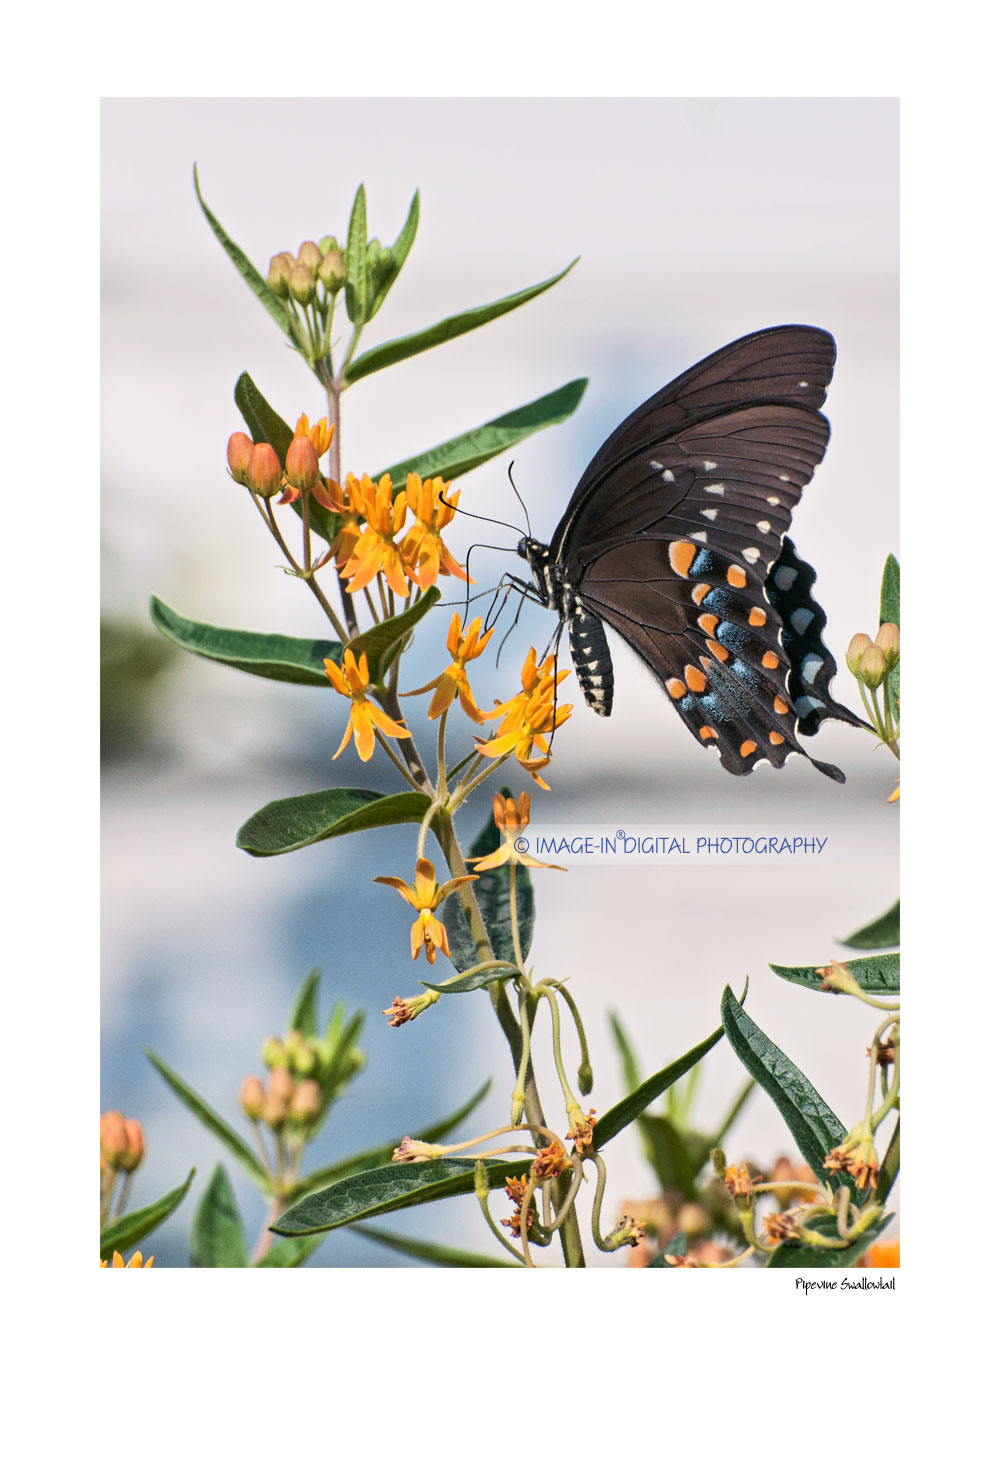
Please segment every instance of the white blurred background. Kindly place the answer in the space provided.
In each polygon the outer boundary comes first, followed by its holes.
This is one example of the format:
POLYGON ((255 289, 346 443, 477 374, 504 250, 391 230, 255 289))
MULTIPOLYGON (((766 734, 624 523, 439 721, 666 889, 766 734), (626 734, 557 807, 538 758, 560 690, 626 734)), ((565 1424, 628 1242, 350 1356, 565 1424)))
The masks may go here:
MULTIPOLYGON (((540 281, 580 254, 578 267, 549 293, 492 325, 362 382, 344 397, 344 463, 371 471, 466 430, 583 374, 592 382, 575 417, 515 448, 515 474, 538 536, 546 539, 590 455, 623 416, 671 377, 738 334, 791 320, 824 326, 836 336, 840 356, 826 409, 834 429, 829 451, 795 516, 793 539, 815 569, 835 655, 859 628, 875 633, 881 563, 898 546, 897 105, 893 100, 105 101, 103 109, 104 603, 120 631, 143 625, 150 591, 193 619, 293 634, 324 634, 308 594, 276 567, 274 547, 225 471, 225 439, 241 425, 231 391, 245 368, 286 420, 325 409, 314 381, 230 265, 201 216, 190 181, 197 160, 206 202, 262 271, 273 253, 330 232, 343 239, 356 183, 367 183, 370 232, 391 243, 419 185, 423 220, 407 266, 365 339, 367 346, 540 281)), ((144 694, 145 724, 127 697, 117 709, 104 780, 104 1052, 101 1102, 145 1123, 149 1150, 134 1197, 149 1202, 199 1164, 195 1201, 221 1153, 143 1060, 148 1044, 235 1123, 237 1089, 311 964, 324 968, 323 999, 366 1008, 369 1064, 315 1148, 320 1162, 417 1128, 461 1103, 489 1072, 494 1090, 467 1133, 505 1121, 512 1071, 485 995, 445 1000, 413 1026, 388 1031, 380 1007, 419 987, 406 953, 407 911, 372 875, 412 872, 412 828, 329 843, 280 859, 252 860, 233 846, 237 826, 267 800, 346 782, 390 788, 389 772, 329 759, 343 730, 334 695, 273 684, 179 655, 144 694)), ((748 1008, 850 1126, 863 1103, 870 1016, 847 1001, 808 995, 776 979, 767 962, 812 963, 847 953, 835 940, 890 906, 898 887, 894 762, 860 733, 828 726, 812 745, 849 774, 841 788, 799 759, 738 781, 698 748, 629 650, 615 639, 616 713, 604 723, 580 705, 558 738, 545 821, 810 825, 831 842, 814 865, 574 870, 537 876, 536 973, 569 975, 592 1042, 599 1112, 624 1094, 606 1015, 617 1010, 649 1075, 715 1027, 722 987, 752 977, 748 1008)), ((385 1227, 486 1249, 474 1201, 461 1200, 385 1219, 385 1227)), ((473 681, 480 702, 511 693, 526 646, 548 641, 551 616, 527 605, 496 673, 485 656, 473 681)), ((778 1114, 758 1092, 727 1141, 730 1156, 767 1163, 792 1146, 778 1114)), ((624 1199, 653 1196, 653 1179, 630 1132, 609 1147, 609 1217, 624 1199)), ((462 480, 464 507, 520 523, 502 457, 462 480)), ((744 1078, 725 1044, 707 1059, 695 1117, 710 1130, 744 1078)), ((404 1262, 347 1231, 330 1236, 312 1262, 339 1266, 404 1262)), ((152 1244, 159 1264, 185 1264, 192 1196, 152 1244)), ((411 657, 412 684, 439 668, 447 610, 411 657)), ((506 529, 456 523, 450 544, 517 541, 506 529)), ((227 1160, 252 1236, 263 1213, 253 1190, 227 1160)), ((484 587, 514 562, 483 551, 472 567, 484 587)), ((463 823, 468 842, 488 814, 483 795, 463 823)), ((834 690, 857 709, 853 681, 842 671, 834 690)), ((560 1126, 558 1091, 544 1092, 550 1122, 560 1126)))

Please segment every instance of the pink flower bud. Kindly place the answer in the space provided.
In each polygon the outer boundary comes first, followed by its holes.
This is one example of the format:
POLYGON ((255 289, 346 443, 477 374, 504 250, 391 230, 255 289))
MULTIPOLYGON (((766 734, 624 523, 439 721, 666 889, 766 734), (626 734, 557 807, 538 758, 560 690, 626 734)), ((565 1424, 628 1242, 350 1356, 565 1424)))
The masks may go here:
POLYGON ((315 293, 315 287, 313 273, 306 265, 299 263, 293 269, 290 280, 290 288, 292 295, 299 304, 306 305, 311 301, 315 293))
POLYGON ((346 279, 346 266, 340 250, 334 249, 325 255, 318 269, 318 277, 329 292, 336 292, 344 283, 346 279))
POLYGON ((871 639, 867 634, 859 633, 853 636, 849 644, 846 655, 846 663, 851 673, 857 677, 862 657, 872 643, 871 639))
POLYGON ((109 1111, 100 1117, 100 1151, 109 1167, 118 1170, 122 1165, 122 1158, 128 1154, 129 1139, 124 1119, 120 1111, 109 1111))
POLYGON ((322 254, 318 245, 312 241, 304 241, 300 247, 297 260, 298 264, 305 266, 314 274, 321 261, 322 254))
POLYGON ((294 1088, 294 1079, 287 1068, 278 1066, 272 1069, 269 1075, 267 1089, 268 1095, 277 1097, 285 1103, 291 1098, 294 1088))
POLYGON ((134 1119, 125 1119, 125 1126, 128 1142, 128 1150, 121 1160, 121 1167, 128 1173, 135 1171, 143 1159, 145 1150, 144 1136, 142 1128, 138 1121, 134 1119))
POLYGON ((251 439, 246 433, 236 432, 230 436, 227 447, 227 457, 230 473, 239 484, 246 486, 248 481, 248 470, 250 458, 254 445, 251 439))
POLYGON ((308 491, 320 481, 321 476, 318 457, 315 448, 308 436, 295 436, 291 442, 286 457, 286 474, 290 483, 299 490, 308 491))
POLYGON ((256 1076, 247 1076, 241 1085, 239 1096, 239 1103, 246 1116, 252 1120, 258 1119, 264 1106, 266 1093, 262 1082, 256 1076))
POLYGON ((282 298, 287 298, 288 294, 292 270, 294 265, 286 254, 278 254, 271 259, 267 277, 267 282, 270 288, 282 298))
POLYGON ((273 1130, 283 1125, 287 1115, 287 1100, 274 1093, 267 1092, 260 1115, 260 1119, 273 1130))
POLYGON ((858 678, 870 689, 875 689, 882 684, 887 672, 887 663, 885 655, 879 646, 872 644, 865 651, 861 658, 858 674, 858 678))
POLYGON ((275 450, 267 443, 258 443, 253 446, 250 456, 247 470, 248 478, 247 484, 254 493, 265 498, 270 498, 281 490, 281 466, 275 450))
POLYGON ((298 1084, 291 1099, 289 1107, 290 1119, 306 1126, 317 1118, 322 1106, 322 1091, 316 1080, 306 1079, 298 1084))
POLYGON ((900 631, 898 626, 890 621, 881 625, 876 636, 874 644, 885 654, 887 668, 891 671, 900 660, 900 631))

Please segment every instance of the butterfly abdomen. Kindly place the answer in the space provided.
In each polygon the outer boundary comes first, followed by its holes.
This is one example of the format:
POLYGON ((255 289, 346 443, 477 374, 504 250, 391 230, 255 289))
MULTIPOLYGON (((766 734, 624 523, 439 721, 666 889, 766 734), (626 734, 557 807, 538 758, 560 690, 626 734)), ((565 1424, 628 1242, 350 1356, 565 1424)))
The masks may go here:
POLYGON ((577 677, 586 702, 598 715, 609 716, 612 710, 614 677, 611 657, 603 624, 600 619, 577 604, 569 616, 569 636, 571 653, 577 677))

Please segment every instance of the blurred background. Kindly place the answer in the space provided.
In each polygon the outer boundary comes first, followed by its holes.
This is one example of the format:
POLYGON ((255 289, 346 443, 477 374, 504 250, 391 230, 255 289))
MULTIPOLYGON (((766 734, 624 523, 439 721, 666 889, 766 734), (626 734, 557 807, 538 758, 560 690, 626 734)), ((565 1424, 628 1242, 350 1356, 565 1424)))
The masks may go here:
MULTIPOLYGON (((149 1153, 134 1183, 134 1203, 150 1202, 199 1166, 194 1193, 151 1243, 158 1265, 185 1265, 193 1208, 221 1152, 143 1058, 149 1045, 236 1126, 239 1081, 259 1068, 260 1040, 283 1030, 293 994, 311 965, 323 967, 322 1008, 338 997, 365 1011, 368 1064, 312 1149, 314 1165, 417 1129, 459 1105, 490 1073, 493 1091, 462 1136, 506 1122, 513 1075, 486 996, 447 999, 413 1025, 390 1031, 379 1011, 397 994, 417 993, 405 907, 372 875, 412 873, 414 830, 384 830, 260 861, 235 849, 236 828, 268 800, 347 783, 395 790, 388 770, 346 754, 331 768, 344 717, 334 693, 270 683, 184 656, 154 634, 146 616, 151 591, 192 619, 295 635, 324 634, 309 595, 277 565, 274 546, 224 467, 227 435, 242 426, 231 393, 244 369, 287 420, 326 409, 316 383, 232 268, 200 214, 190 178, 196 160, 206 202, 263 273, 272 254, 345 229, 357 182, 367 183, 369 232, 391 244, 419 185, 422 224, 404 272, 364 339, 366 347, 540 281, 582 256, 562 284, 496 323, 361 382, 344 397, 343 462, 356 472, 380 469, 585 375, 591 384, 574 418, 517 446, 514 471, 537 537, 547 539, 587 461, 611 429, 644 398, 711 350, 750 330, 796 320, 833 332, 840 355, 826 409, 833 427, 830 449, 796 514, 792 537, 815 569, 837 660, 854 631, 875 632, 882 561, 898 549, 897 104, 891 100, 106 100, 103 105, 103 1037, 101 1102, 143 1122, 149 1153)), ((779 981, 766 967, 847 957, 835 940, 891 906, 898 888, 895 762, 861 733, 830 725, 812 745, 848 772, 846 787, 821 778, 801 757, 738 781, 698 748, 628 647, 614 639, 616 711, 604 722, 576 703, 535 813, 550 823, 751 825, 767 832, 806 824, 830 842, 815 863, 609 869, 538 874, 535 971, 570 976, 591 1041, 598 1112, 625 1094, 607 1019, 616 1010, 650 1075, 715 1028, 723 985, 752 980, 748 1008, 850 1127, 862 1110, 872 1018, 853 1002, 812 996, 779 981)), ((547 643, 552 616, 528 604, 496 670, 487 652, 472 674, 479 704, 513 693, 527 646, 547 643)), ((473 1199, 459 1199, 385 1219, 395 1231, 489 1249, 473 1199)), ((757 1092, 726 1143, 732 1160, 793 1152, 778 1112, 757 1092)), ((745 1073, 724 1043, 707 1058, 694 1118, 710 1129, 739 1089, 745 1073)), ((630 1132, 609 1146, 608 1216, 655 1185, 630 1132)), ((521 523, 500 457, 461 480, 465 508, 521 523)), ((310 1264, 350 1266, 409 1263, 346 1230, 330 1235, 310 1264)), ((439 671, 449 610, 439 611, 408 661, 412 685, 439 671)), ((457 521, 448 542, 457 554, 479 539, 510 547, 521 532, 457 521)), ((226 1161, 252 1238, 264 1217, 257 1191, 226 1161)), ((484 588, 512 566, 510 556, 477 549, 472 572, 484 588)), ((489 815, 485 788, 459 824, 467 843, 489 815)), ((853 680, 842 670, 834 691, 859 710, 853 680)), ((542 1090, 551 1123, 561 1126, 559 1091, 542 1090)))

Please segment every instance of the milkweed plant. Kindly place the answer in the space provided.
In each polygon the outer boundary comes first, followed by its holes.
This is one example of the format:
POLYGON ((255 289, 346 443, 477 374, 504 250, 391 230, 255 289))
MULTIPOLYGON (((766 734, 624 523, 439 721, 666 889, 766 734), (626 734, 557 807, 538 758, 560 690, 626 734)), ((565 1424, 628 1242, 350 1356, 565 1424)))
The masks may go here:
MULTIPOLYGON (((246 673, 319 689, 328 699, 334 758, 357 756, 370 770, 371 786, 308 790, 262 807, 239 828, 238 846, 254 857, 273 856, 380 827, 407 824, 415 830, 412 864, 370 875, 400 901, 399 950, 420 972, 415 993, 384 992, 388 1022, 406 1040, 406 1027, 456 994, 489 1000, 513 1075, 508 1122, 477 1133, 473 1116, 486 1085, 460 1109, 417 1134, 400 1133, 330 1166, 308 1169, 309 1148, 366 1062, 359 1040, 364 1014, 338 1002, 321 1022, 319 970, 305 977, 283 1034, 263 1041, 261 1073, 246 1076, 235 1098, 248 1135, 212 1109, 157 1053, 148 1057, 171 1089, 254 1181, 267 1207, 252 1247, 223 1163, 200 1194, 191 1229, 190 1263, 209 1267, 299 1266, 335 1228, 358 1223, 379 1243, 439 1265, 583 1267, 595 1251, 649 1267, 841 1268, 898 1264, 898 1245, 879 1245, 899 1164, 899 953, 899 905, 842 941, 864 956, 771 970, 812 998, 841 994, 870 1005, 876 1025, 858 1073, 857 1119, 847 1128, 796 1065, 770 1040, 729 986, 722 995, 721 1023, 697 1045, 645 1078, 621 1019, 611 1016, 627 1095, 600 1114, 587 1103, 593 1083, 584 1019, 560 970, 537 972, 529 962, 535 914, 534 881, 570 875, 524 852, 533 799, 548 791, 555 731, 573 715, 554 656, 531 649, 504 699, 488 705, 474 683, 495 631, 479 616, 436 609, 444 580, 467 592, 468 573, 445 542, 461 500, 455 480, 575 411, 587 382, 581 379, 379 472, 341 458, 344 396, 371 376, 509 313, 555 286, 567 273, 364 351, 360 344, 407 260, 419 223, 419 193, 393 246, 369 238, 364 186, 355 195, 343 246, 333 235, 275 255, 262 276, 234 242, 202 199, 196 171, 195 188, 204 216, 226 253, 311 374, 315 398, 290 426, 244 372, 234 391, 244 426, 227 439, 228 474, 314 605, 322 640, 228 629, 191 620, 153 597, 152 622, 177 647, 246 673), (414 1240, 370 1224, 394 1211, 463 1194, 480 1208, 482 1253, 414 1240), (764 1170, 722 1148, 735 1117, 758 1087, 778 1106, 798 1155, 764 1170), (690 1121, 700 1062, 725 1039, 748 1074, 724 1117, 704 1132, 690 1121), (621 1212, 606 1212, 606 1148, 631 1125, 653 1172, 650 1195, 621 1212), (438 672, 419 688, 410 684, 408 656, 417 635, 438 649, 438 672), (467 802, 485 786, 493 790, 490 817, 467 847, 467 802), (543 1111, 536 1072, 550 1063, 563 1102, 558 1117, 543 1111), (421 750, 414 722, 430 720, 429 755, 421 750)), ((101 1267, 148 1268, 136 1247, 187 1197, 195 1172, 158 1202, 131 1209, 129 1189, 146 1147, 140 1122, 111 1110, 101 1116, 101 1267)), ((892 556, 883 575, 878 633, 853 637, 846 656, 876 739, 899 757, 899 575, 892 556)))

